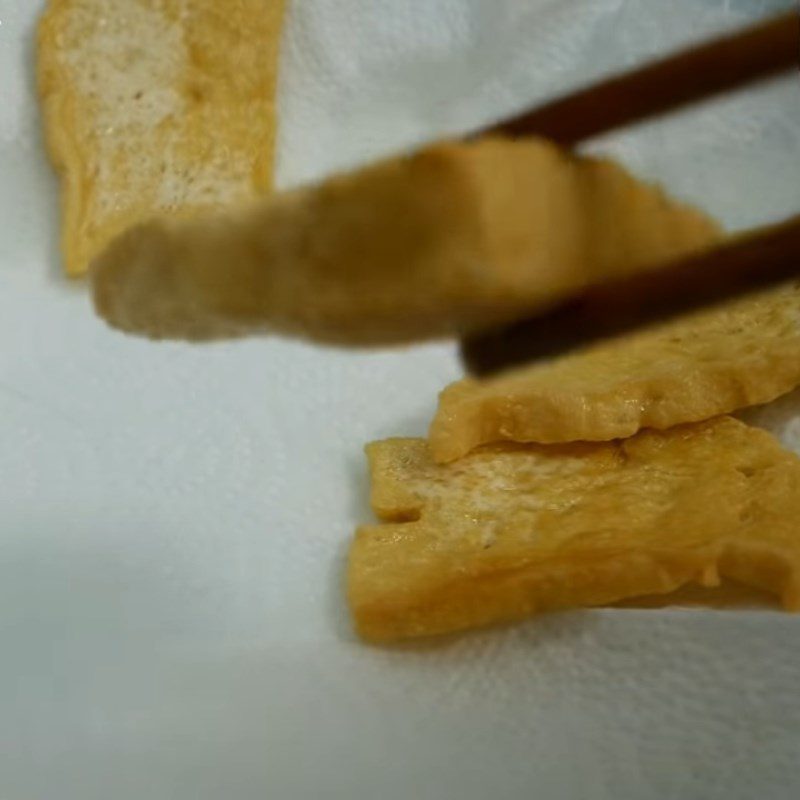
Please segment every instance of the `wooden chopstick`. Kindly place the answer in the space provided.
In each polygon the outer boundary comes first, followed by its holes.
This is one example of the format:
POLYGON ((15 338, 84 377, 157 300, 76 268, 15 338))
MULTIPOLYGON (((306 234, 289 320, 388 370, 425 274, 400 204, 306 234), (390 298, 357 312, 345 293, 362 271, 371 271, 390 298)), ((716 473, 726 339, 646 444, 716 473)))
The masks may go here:
POLYGON ((546 104, 482 132, 515 136, 537 134, 566 145, 573 145, 581 141, 643 120, 777 74, 799 64, 800 58, 800 13, 789 12, 761 24, 683 51, 630 72, 616 76, 546 104))
MULTIPOLYGON (((777 226, 737 238, 708 253, 640 275, 590 288, 546 314, 473 336, 461 342, 462 359, 473 374, 484 375, 536 358, 552 356, 585 345, 594 339, 621 334, 632 329, 800 275, 800 223, 797 218, 777 226)), ((790 12, 753 27, 689 49, 626 74, 616 76, 500 124, 485 132, 509 135, 541 134, 566 146, 777 74, 798 65, 800 58, 800 14, 790 12)))
POLYGON ((513 324, 506 328, 462 341, 462 357, 472 374, 484 375, 538 358, 554 356, 587 344, 596 339, 614 336, 688 312, 733 298, 741 294, 800 277, 800 215, 779 224, 734 237, 719 247, 648 272, 617 279, 585 290, 540 316, 513 324))

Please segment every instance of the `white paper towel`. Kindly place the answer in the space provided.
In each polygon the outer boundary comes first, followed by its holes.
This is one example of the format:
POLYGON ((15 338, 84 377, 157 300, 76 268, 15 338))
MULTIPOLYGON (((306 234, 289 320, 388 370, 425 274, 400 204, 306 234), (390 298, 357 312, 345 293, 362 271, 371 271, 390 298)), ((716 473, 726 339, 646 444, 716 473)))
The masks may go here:
MULTIPOLYGON (((451 346, 438 346, 379 354, 349 354, 271 340, 202 348, 152 344, 116 335, 94 320, 82 289, 66 285, 57 271, 55 182, 42 156, 31 69, 33 26, 40 2, 0 0, 0 758, 1 800, 361 798, 475 799, 558 798, 782 800, 800 792, 799 619, 774 613, 596 611, 546 617, 518 627, 469 635, 431 648, 382 651, 360 646, 351 635, 342 597, 342 562, 354 524, 368 518, 363 443, 390 434, 423 434, 440 388, 459 373, 451 346)), ((279 180, 287 185, 471 126, 688 40, 790 5, 743 0, 294 0, 282 66, 279 180)), ((800 113, 796 84, 786 81, 602 143, 603 147, 738 227, 798 210, 800 113)), ((770 410, 771 425, 797 446, 796 399, 770 410)))

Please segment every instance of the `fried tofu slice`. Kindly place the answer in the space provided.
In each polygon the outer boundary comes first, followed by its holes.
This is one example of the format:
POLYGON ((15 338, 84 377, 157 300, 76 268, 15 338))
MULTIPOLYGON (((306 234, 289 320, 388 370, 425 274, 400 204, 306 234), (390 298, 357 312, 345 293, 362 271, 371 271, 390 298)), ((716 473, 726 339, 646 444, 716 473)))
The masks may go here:
POLYGON ((435 145, 413 155, 395 158, 245 207, 187 221, 160 217, 125 234, 102 253, 93 270, 95 305, 100 315, 118 329, 157 338, 206 339, 270 331, 341 345, 382 345, 457 335, 544 305, 602 276, 629 273, 712 244, 722 236, 717 225, 703 213, 666 197, 659 188, 637 180, 611 161, 572 155, 543 140, 489 138, 472 142, 435 145))
POLYGON ((800 609, 800 459, 782 449, 771 435, 728 417, 662 432, 644 432, 627 441, 547 446, 506 444, 483 448, 450 465, 435 464, 425 439, 390 439, 367 446, 372 478, 372 505, 382 523, 359 528, 349 556, 347 595, 358 632, 365 640, 386 641, 439 634, 522 618, 547 610, 604 605, 633 597, 668 593, 685 584, 717 585, 722 576, 779 596, 786 609, 800 609))
POLYGON ((489 379, 466 378, 444 389, 429 433, 433 457, 442 463, 457 459, 479 445, 500 441, 552 443, 576 441, 603 441, 630 436, 645 427, 660 429, 701 420, 770 401, 800 385, 800 285, 789 284, 758 293, 550 361, 513 369, 489 379))
POLYGON ((159 212, 190 216, 200 211, 254 199, 270 189, 275 131, 275 92, 283 0, 50 0, 38 29, 38 80, 49 153, 62 179, 63 213, 62 251, 67 272, 75 277, 84 273, 93 258, 119 233, 159 212))

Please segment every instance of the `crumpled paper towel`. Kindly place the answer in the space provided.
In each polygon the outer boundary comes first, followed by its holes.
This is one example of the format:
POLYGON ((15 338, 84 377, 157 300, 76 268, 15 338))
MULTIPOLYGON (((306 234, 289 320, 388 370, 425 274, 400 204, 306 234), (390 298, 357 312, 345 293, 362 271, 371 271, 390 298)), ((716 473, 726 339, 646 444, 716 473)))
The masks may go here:
MULTIPOLYGON (((475 633, 433 646, 379 651, 353 640, 342 596, 343 559, 354 524, 368 518, 363 442, 386 435, 424 433, 440 388, 459 373, 452 346, 445 345, 375 354, 344 353, 267 340, 200 348, 138 341, 111 332, 93 319, 83 289, 65 285, 57 269, 56 183, 42 155, 30 64, 33 26, 40 2, 0 0, 0 633, 0 796, 5 800, 360 798, 474 799, 555 798, 782 800, 800 792, 800 619, 771 612, 634 611, 602 610, 547 616, 513 628, 475 633)), ((791 5, 760 0, 293 0, 282 66, 279 181, 286 186, 470 127, 677 45, 791 5)), ((596 144, 715 213, 734 228, 798 211, 800 120, 797 81, 786 80, 596 144)), ((793 446, 799 445, 796 398, 759 415, 793 446)))

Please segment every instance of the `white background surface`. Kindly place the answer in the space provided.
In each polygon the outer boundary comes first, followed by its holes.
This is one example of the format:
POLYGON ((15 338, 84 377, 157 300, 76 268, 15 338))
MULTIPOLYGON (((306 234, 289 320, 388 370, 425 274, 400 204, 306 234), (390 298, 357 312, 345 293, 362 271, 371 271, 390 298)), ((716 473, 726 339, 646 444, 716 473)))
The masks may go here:
MULTIPOLYGON (((800 793, 800 619, 773 613, 595 611, 546 617, 512 629, 477 633, 425 649, 377 650, 358 645, 350 631, 341 591, 343 558, 354 524, 367 518, 362 444, 371 438, 424 432, 439 389, 459 372, 449 345, 375 355, 338 353, 267 340, 198 349, 127 340, 94 321, 83 288, 65 283, 58 270, 56 183, 42 155, 32 76, 32 29, 41 4, 32 0, 0 1, 0 800, 343 798, 499 800, 507 798, 709 798, 779 800, 800 793)), ((280 182, 288 184, 473 125, 595 75, 789 3, 736 0, 470 0, 295 0, 286 39, 281 90, 280 182)), ((796 81, 783 83, 611 141, 603 146, 738 227, 800 208, 800 102, 796 81)), ((792 400, 771 415, 789 444, 799 441, 792 400)))

